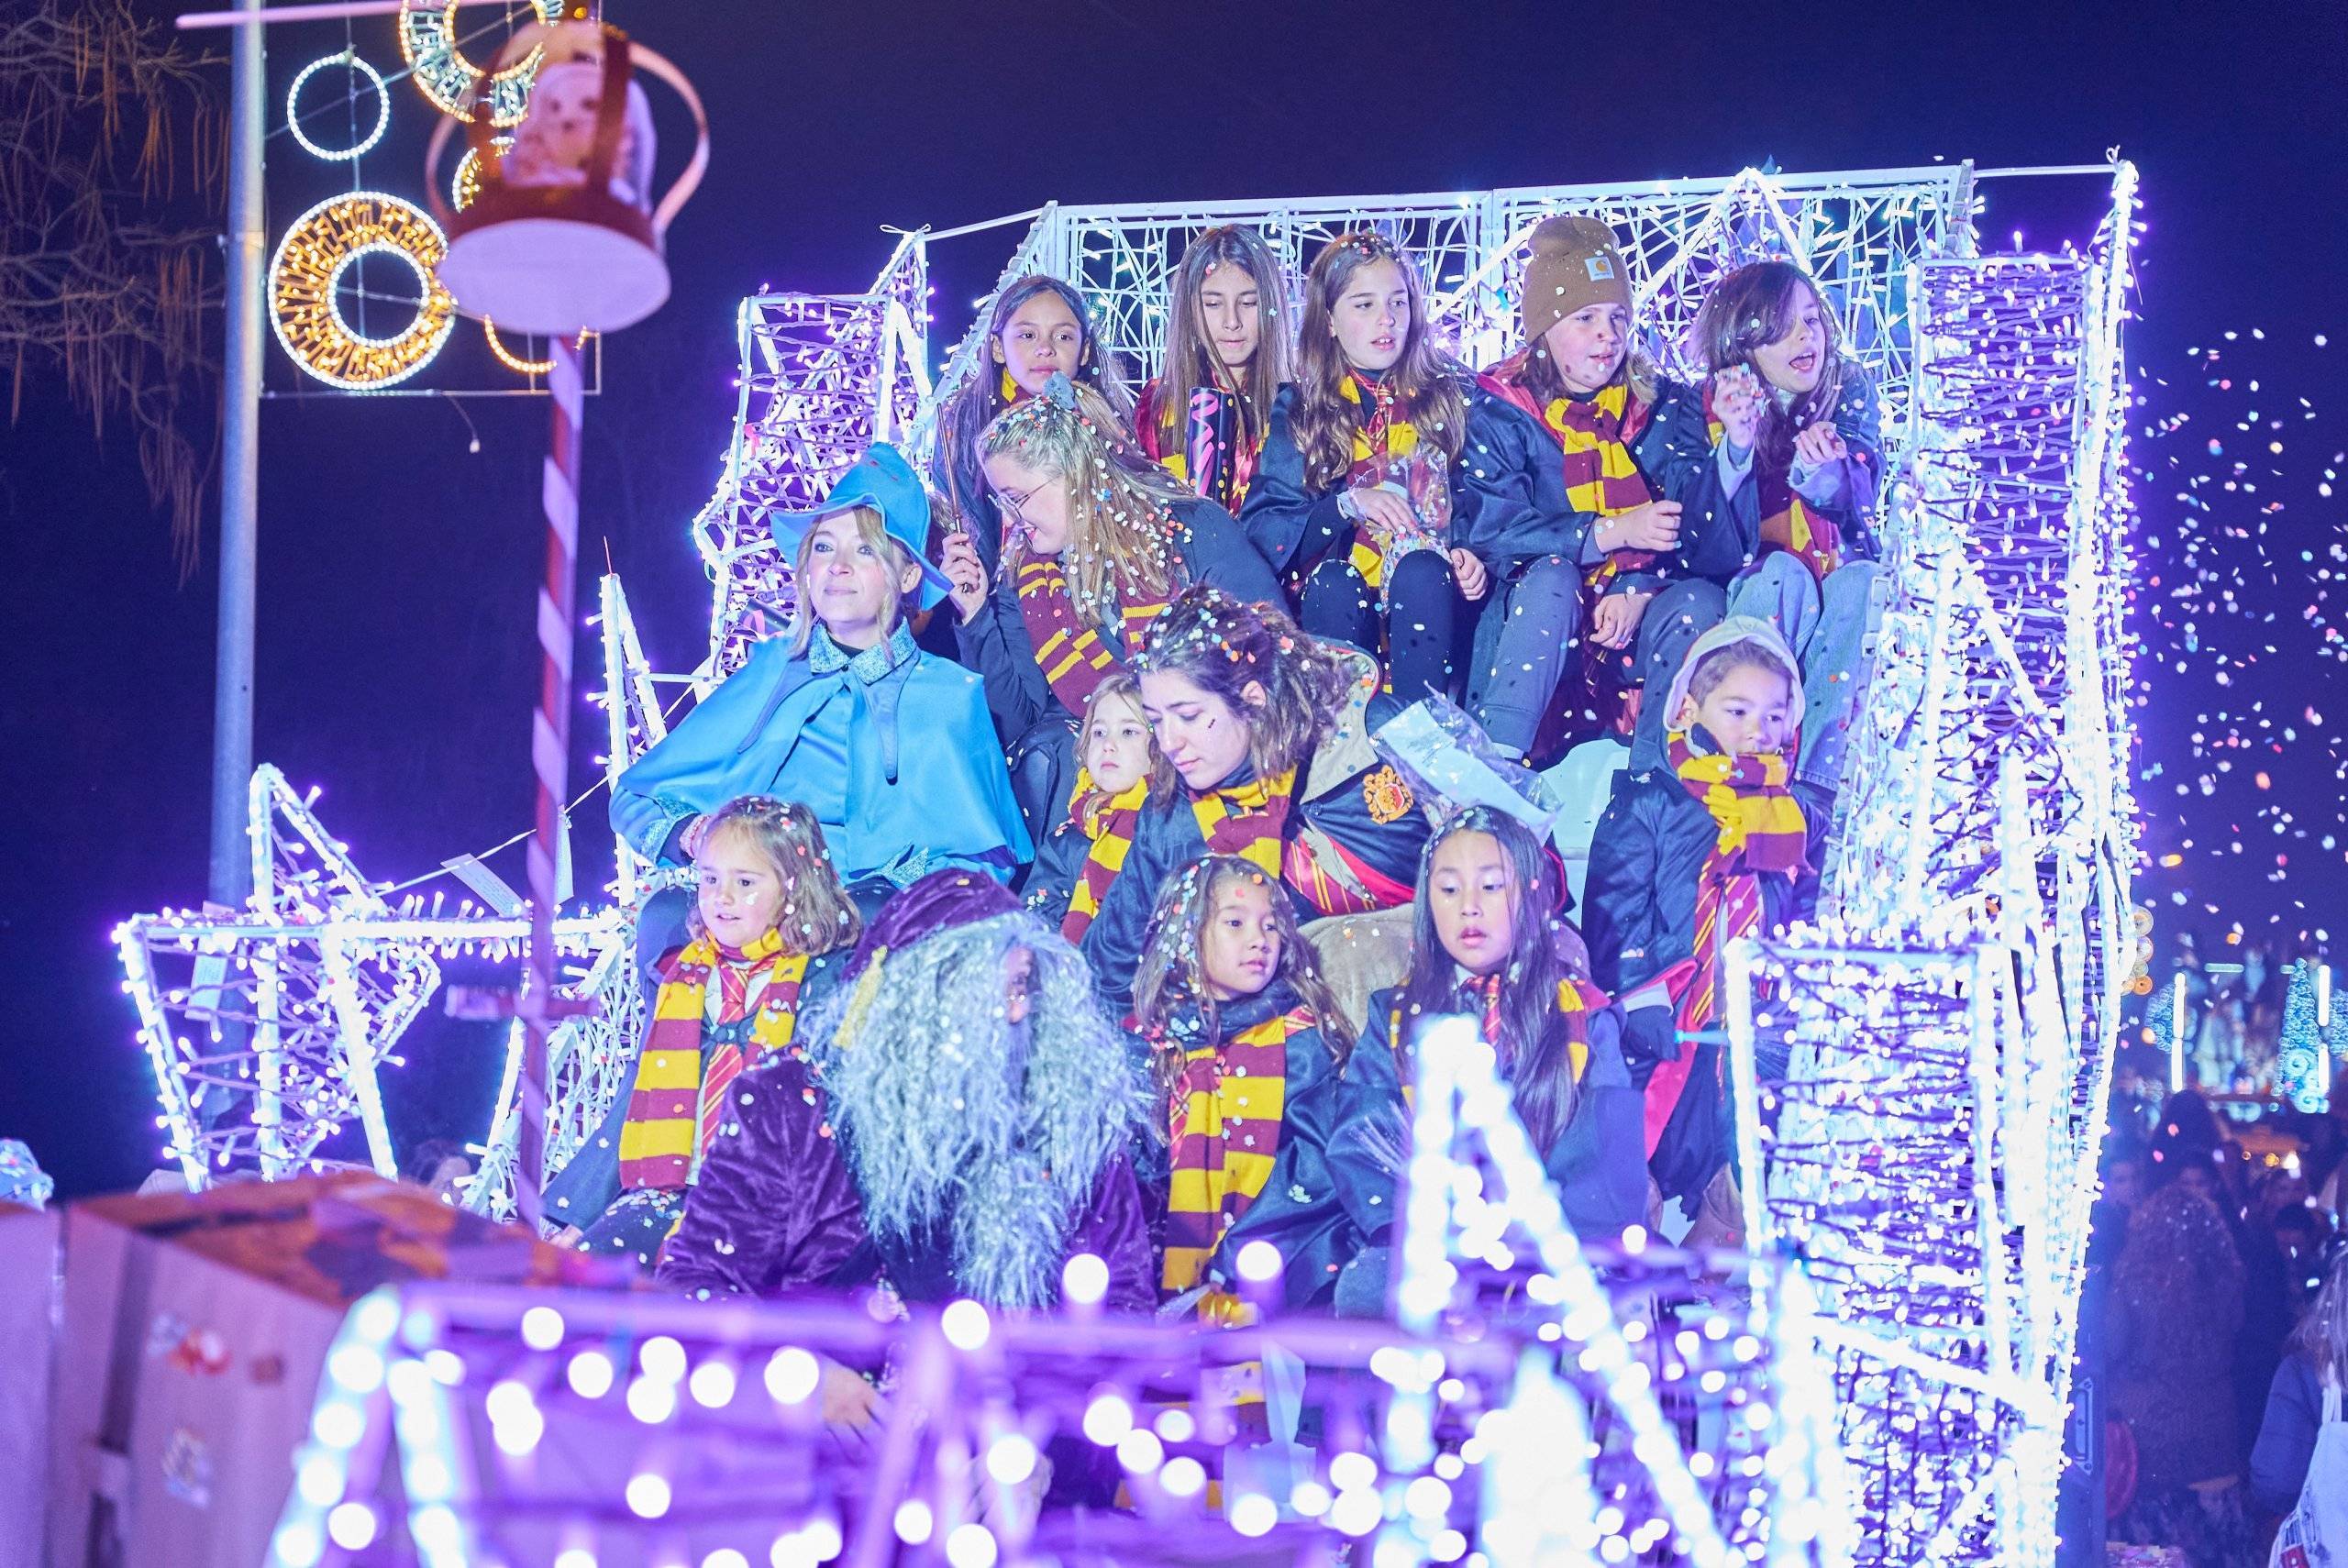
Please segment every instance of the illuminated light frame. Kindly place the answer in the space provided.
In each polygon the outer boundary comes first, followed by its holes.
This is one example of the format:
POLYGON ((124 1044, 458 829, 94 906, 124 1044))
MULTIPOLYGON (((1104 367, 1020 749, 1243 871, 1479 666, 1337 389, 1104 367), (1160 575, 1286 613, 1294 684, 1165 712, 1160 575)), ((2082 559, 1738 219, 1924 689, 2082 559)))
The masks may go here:
POLYGON ((715 492, 692 524, 714 587, 706 681, 724 677, 748 655, 750 617, 762 606, 788 605, 793 591, 764 530, 767 508, 812 506, 869 441, 893 436, 921 468, 934 447, 937 414, 979 365, 984 320, 996 292, 1021 274, 1038 271, 1072 281, 1090 299, 1106 347, 1136 369, 1155 363, 1163 344, 1167 295, 1186 237, 1211 224, 1253 225, 1286 267, 1300 274, 1317 245, 1349 227, 1375 226, 1410 246, 1430 275, 1430 315, 1455 348, 1480 367, 1514 347, 1517 293, 1531 232, 1547 215, 1579 212, 1611 225, 1631 274, 1639 343, 1667 370, 1688 372, 1688 330, 1701 294, 1725 267, 1760 256, 1792 258, 1822 279, 1845 343, 1877 384, 1892 437, 1904 429, 1912 402, 1915 357, 1908 271, 1921 258, 1970 248, 1977 174, 1968 162, 1922 168, 1805 174, 1745 170, 1726 177, 1429 193, 1043 208, 1028 227, 933 383, 924 370, 930 320, 925 232, 905 235, 869 291, 858 295, 759 294, 741 306, 737 418, 715 492))
POLYGON ((2133 576, 2124 446, 2131 399, 2120 349, 2138 225, 2134 169, 2113 167, 2110 211, 2087 251, 1925 258, 1911 272, 1918 316, 1914 425, 1884 527, 1889 594, 1873 635, 1875 677, 1852 730, 1822 927, 1778 943, 1732 944, 1725 988, 1738 1123, 1749 1244, 1783 1247, 1811 1265, 1826 1304, 1821 1340, 1845 1395, 1839 1417, 1869 1563, 2050 1565, 2084 1260, 2121 1013, 2139 949, 2129 885, 2136 853, 2126 595, 2133 576), (1756 1052, 1764 1039, 1785 1049, 1786 1078, 1762 1086, 1756 1052), (1932 1441, 1954 1422, 1972 1440, 1955 1450, 1932 1441))
POLYGON ((1851 1559, 1831 1400, 1804 1280, 1782 1263, 1632 1250, 1604 1281, 1583 1260, 1481 1041, 1468 1037, 1433 1040, 1420 1065, 1419 1131, 1450 1140, 1412 1150, 1405 1251, 1431 1317, 1422 1325, 1298 1315, 1236 1331, 1070 1305, 1056 1312, 995 1315, 966 1300, 881 1321, 848 1299, 710 1304, 661 1294, 419 1281, 382 1287, 354 1304, 326 1358, 310 1426, 272 1540, 271 1568, 338 1568, 413 1551, 424 1562, 548 1560, 557 1542, 601 1556, 643 1543, 645 1527, 625 1507, 623 1477, 659 1474, 677 1487, 671 1517, 693 1519, 691 1556, 763 1558, 781 1537, 813 1547, 799 1561, 894 1562, 901 1508, 925 1510, 931 1541, 984 1528, 1001 1562, 1041 1562, 1065 1542, 991 1458, 1006 1441, 1033 1452, 1057 1436, 1117 1449, 1133 1511, 1084 1523, 1081 1555, 1147 1562, 1168 1530, 1182 1533, 1186 1562, 1260 1551, 1273 1529, 1301 1561, 1319 1561, 1352 1536, 1357 1562, 1459 1562, 1480 1551, 1490 1568, 1640 1560, 1686 1529, 1700 1561, 1766 1568, 1848 1568, 1851 1559), (1140 1389, 1185 1390, 1201 1424, 1228 1419, 1231 1369, 1280 1361, 1329 1372, 1361 1416, 1358 1448, 1303 1450, 1295 1476, 1320 1491, 1319 1504, 1239 1488, 1225 1505, 1259 1521, 1245 1530, 1199 1506, 1197 1459, 1232 1436, 1196 1430, 1124 1447, 1140 1389), (774 1378, 771 1368, 814 1355, 897 1368, 892 1398, 860 1461, 828 1445, 810 1379, 774 1378), (1503 1308, 1467 1332, 1447 1321, 1461 1268, 1477 1269, 1503 1308), (1422 1417, 1433 1392, 1477 1419, 1469 1440, 1436 1452, 1422 1417), (1711 1496, 1682 1463, 1673 1418, 1717 1431, 1711 1496), (360 1547, 336 1540, 328 1522, 337 1509, 366 1510, 377 1527, 360 1547), (805 1476, 805 1485, 744 1494, 737 1480, 750 1456, 769 1474, 805 1476), (581 1353, 621 1362, 617 1375, 575 1383, 570 1367, 581 1353), (627 1387, 648 1378, 670 1388, 647 1418, 627 1387), (1531 1257, 1494 1269, 1494 1248, 1529 1241, 1531 1257), (1124 1407, 1098 1434, 1089 1418, 1104 1398, 1124 1407), (1343 1516, 1328 1504, 1351 1488, 1369 1506, 1343 1516), (1656 1488, 1677 1502, 1668 1519, 1645 1511, 1656 1488), (1699 1308, 1694 1320, 1656 1310, 1664 1301, 1699 1308), (559 1422, 566 1447, 540 1448, 559 1422), (1677 1320, 1674 1341, 1645 1331, 1677 1320))
MULTIPOLYGON (((1770 1408, 1740 1411, 1745 1437, 1772 1453, 1741 1506, 1707 1496, 1658 1398, 1658 1373, 1634 1343, 1646 1326, 1638 1310, 1623 1311, 1571 1229, 1499 1072, 1495 1054, 1468 1018, 1431 1019, 1418 1034, 1404 1209, 1391 1300, 1398 1327, 1431 1341, 1480 1342, 1490 1325, 1473 1321, 1475 1293, 1462 1263, 1506 1280, 1541 1324, 1531 1350, 1549 1348, 1548 1364, 1520 1366, 1514 1398, 1523 1400, 1541 1462, 1487 1475, 1488 1484, 1513 1479, 1523 1492, 1501 1502, 1501 1512, 1538 1516, 1547 1497, 1612 1498, 1622 1540, 1611 1552, 1600 1539, 1568 1544, 1534 1533, 1506 1555, 1487 1540, 1494 1568, 1534 1568, 1570 1551, 1578 1561, 1636 1562, 1668 1534, 1678 1560, 1711 1568, 1741 1568, 1747 1563, 1848 1563, 1852 1547, 1841 1464, 1833 1429, 1831 1388, 1815 1356, 1807 1288, 1797 1274, 1760 1256, 1746 1264, 1754 1315, 1746 1331, 1755 1358, 1768 1351, 1770 1408), (1595 1475, 1586 1453, 1634 1454, 1663 1511, 1635 1540, 1621 1475, 1595 1475), (1592 1413, 1610 1411, 1625 1430, 1601 1448, 1556 1430, 1559 1402, 1587 1402, 1592 1413), (1454 1332, 1454 1318, 1470 1320, 1470 1332, 1454 1332), (1725 1534, 1722 1514, 1738 1522, 1725 1534)), ((1436 1458, 1434 1383, 1423 1378, 1399 1385, 1389 1406, 1386 1438, 1390 1463, 1409 1470, 1436 1458)), ((1426 1546, 1407 1518, 1393 1518, 1381 1536, 1379 1560, 1423 1561, 1426 1546)), ((1716 1484, 1733 1486, 1728 1452, 1714 1452, 1716 1484)), ((1703 1406, 1691 1375, 1679 1391, 1703 1406)))
MULTIPOLYGON (((439 959, 461 954, 511 959, 526 937, 527 919, 413 899, 394 908, 371 885, 275 767, 257 767, 248 799, 255 891, 249 908, 234 915, 169 911, 125 920, 113 933, 170 1137, 165 1152, 198 1191, 228 1171, 250 1168, 273 1180, 320 1168, 320 1148, 355 1118, 365 1132, 368 1165, 386 1177, 399 1169, 382 1108, 379 1076, 404 1032, 439 989, 439 959), (204 1101, 210 1094, 251 1098, 249 1121, 205 1117, 204 1101)), ((635 1026, 631 916, 608 909, 559 921, 559 948, 582 970, 564 988, 573 998, 594 987, 622 1030, 635 1026)), ((589 1114, 583 1107, 567 1120, 559 1105, 549 1111, 550 1125, 569 1126, 589 1114)), ((573 1019, 565 1025, 585 1034, 604 1020, 573 1019)), ((479 1201, 493 1209, 497 1198, 484 1187, 479 1201)))
POLYGON ((856 296, 760 293, 743 301, 737 315, 737 414, 716 491, 693 521, 692 536, 715 588, 710 622, 711 655, 695 674, 703 692, 748 657, 753 614, 789 611, 795 602, 789 567, 777 550, 767 520, 769 511, 808 509, 819 504, 834 480, 876 440, 893 439, 920 465, 916 424, 935 401, 927 367, 930 291, 924 234, 904 235, 870 290, 856 296))
POLYGON ((386 132, 389 117, 388 86, 380 73, 351 49, 315 61, 297 73, 288 90, 286 100, 287 128, 300 146, 316 157, 327 161, 353 161, 373 148, 386 132), (367 77, 378 101, 378 113, 374 126, 355 147, 339 150, 327 149, 313 141, 303 130, 297 106, 302 87, 317 71, 338 63, 367 77))
POLYGON ((455 304, 437 279, 437 265, 446 250, 446 237, 424 209, 395 196, 365 190, 328 198, 305 212, 289 226, 271 261, 269 300, 272 326, 281 347, 305 372, 330 385, 353 392, 381 391, 405 380, 429 365, 445 344, 455 322, 455 304), (359 257, 369 252, 396 256, 415 270, 425 290, 413 321, 392 338, 368 338, 354 332, 342 317, 335 289, 342 270, 359 257))
MULTIPOLYGON (((430 0, 407 0, 399 14, 398 31, 403 56, 420 92, 437 109, 468 124, 475 117, 471 105, 484 73, 456 48, 455 4, 438 5, 430 0)), ((503 127, 520 121, 541 54, 535 50, 522 61, 488 78, 491 125, 503 127)), ((529 0, 540 23, 553 24, 561 16, 561 0, 529 0)))
MULTIPOLYGON (((113 933, 159 1099, 166 1151, 196 1191, 232 1169, 283 1177, 311 1167, 322 1145, 356 1116, 366 1132, 369 1165, 386 1176, 397 1171, 378 1082, 403 1033, 438 990, 438 958, 459 954, 513 959, 526 928, 523 918, 412 897, 394 908, 362 876, 345 850, 274 767, 261 766, 249 786, 254 895, 247 911, 229 916, 168 911, 127 919, 113 933), (203 1116, 204 1100, 213 1095, 252 1098, 249 1122, 203 1116), (219 1026, 222 1012, 245 1021, 245 1034, 219 1026)), ((653 867, 615 836, 616 904, 559 921, 558 944, 576 967, 562 989, 569 999, 595 999, 593 1011, 565 1019, 550 1037, 546 1143, 549 1169, 559 1170, 600 1126, 632 1058, 643 1007, 633 960, 635 922, 644 899, 683 875, 653 867)), ((620 580, 605 576, 599 594, 605 689, 593 699, 605 712, 604 788, 668 729, 620 580)), ((505 1070, 464 1208, 497 1218, 512 1213, 517 1032, 509 1032, 505 1070)))

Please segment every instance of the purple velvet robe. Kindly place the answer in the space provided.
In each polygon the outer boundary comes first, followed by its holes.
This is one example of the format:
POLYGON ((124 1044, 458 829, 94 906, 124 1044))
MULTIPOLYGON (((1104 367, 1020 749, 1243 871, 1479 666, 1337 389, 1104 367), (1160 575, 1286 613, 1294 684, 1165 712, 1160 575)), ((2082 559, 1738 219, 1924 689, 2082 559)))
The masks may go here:
MULTIPOLYGON (((845 1289, 873 1283, 879 1267, 854 1176, 827 1121, 827 1099, 803 1061, 784 1055, 737 1078, 731 1105, 656 1271, 659 1283, 688 1294, 772 1297, 810 1289, 845 1289)), ((1108 1310, 1146 1313, 1155 1309, 1154 1271, 1141 1194, 1127 1159, 1120 1154, 1102 1171, 1068 1241, 1067 1253, 1092 1253, 1108 1264, 1111 1284, 1103 1305, 1108 1310)))

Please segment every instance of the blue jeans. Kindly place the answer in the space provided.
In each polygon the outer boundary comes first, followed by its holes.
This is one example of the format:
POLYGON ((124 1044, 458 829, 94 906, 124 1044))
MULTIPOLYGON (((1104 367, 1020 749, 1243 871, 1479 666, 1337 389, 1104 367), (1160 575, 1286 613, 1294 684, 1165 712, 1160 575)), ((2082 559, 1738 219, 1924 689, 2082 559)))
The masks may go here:
POLYGON ((1578 568, 1564 558, 1551 557, 1534 562, 1509 583, 1496 583, 1478 622, 1467 694, 1468 710, 1496 745, 1521 756, 1533 749, 1543 721, 1568 671, 1578 646, 1582 577, 1578 568))
POLYGON ((1692 644, 1727 613, 1727 596, 1720 585, 1704 579, 1688 579, 1667 584, 1644 611, 1637 633, 1633 661, 1645 688, 1627 768, 1634 774, 1668 766, 1665 736, 1672 716, 1664 712, 1669 689, 1692 644))
POLYGON ((1796 556, 1783 550, 1768 553, 1733 583, 1728 592, 1728 613, 1769 620, 1784 636, 1799 661, 1805 702, 1798 776, 1830 791, 1839 786, 1852 715, 1856 712, 1870 674, 1863 646, 1874 617, 1873 603, 1882 571, 1879 562, 1852 559, 1829 575, 1822 586, 1796 556))

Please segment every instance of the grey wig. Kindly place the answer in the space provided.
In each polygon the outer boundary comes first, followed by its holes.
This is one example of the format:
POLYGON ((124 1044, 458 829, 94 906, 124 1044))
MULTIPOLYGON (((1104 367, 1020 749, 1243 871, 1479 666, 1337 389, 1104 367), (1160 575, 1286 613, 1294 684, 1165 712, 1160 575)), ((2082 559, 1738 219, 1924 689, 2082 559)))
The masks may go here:
POLYGON ((881 1238, 915 1237, 950 1210, 954 1275, 971 1295, 991 1306, 1036 1309, 1054 1302, 1069 1235, 1102 1172, 1147 1123, 1146 1081, 1122 1034, 1102 1015, 1085 964, 1057 931, 1023 911, 941 932, 874 960, 880 973, 828 998, 809 1021, 808 1046, 850 1155, 869 1230, 881 1238), (1025 1022, 1013 1026, 1005 1016, 1005 960, 1022 946, 1034 954, 1031 1007, 1025 1022))

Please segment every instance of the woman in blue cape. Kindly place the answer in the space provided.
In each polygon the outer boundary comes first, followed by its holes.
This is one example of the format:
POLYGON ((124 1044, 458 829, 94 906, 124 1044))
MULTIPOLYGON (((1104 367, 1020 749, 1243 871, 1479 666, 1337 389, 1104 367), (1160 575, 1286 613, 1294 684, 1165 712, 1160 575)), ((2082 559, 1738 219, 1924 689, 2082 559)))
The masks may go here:
POLYGON ((793 558, 799 607, 789 635, 757 644, 746 663, 619 778, 611 809, 614 829, 642 855, 661 864, 689 863, 705 816, 738 795, 761 794, 807 804, 818 817, 840 878, 867 905, 935 869, 965 867, 1005 882, 1032 856, 978 675, 917 648, 904 615, 909 602, 928 608, 947 596, 946 580, 925 558, 930 525, 929 498, 911 467, 893 447, 876 443, 814 512, 772 513, 774 538, 793 558))

